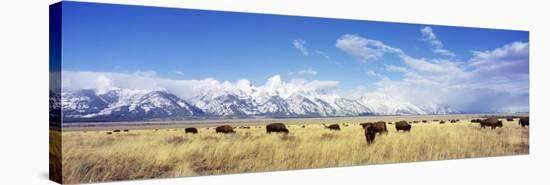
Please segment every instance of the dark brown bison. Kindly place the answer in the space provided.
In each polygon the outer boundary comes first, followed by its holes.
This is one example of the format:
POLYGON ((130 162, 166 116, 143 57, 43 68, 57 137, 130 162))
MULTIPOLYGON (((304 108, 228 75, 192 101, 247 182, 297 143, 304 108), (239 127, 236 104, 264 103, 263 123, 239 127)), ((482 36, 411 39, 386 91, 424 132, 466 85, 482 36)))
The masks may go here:
POLYGON ((522 117, 519 119, 519 123, 522 127, 529 126, 529 117, 522 117))
POLYGON ((450 120, 450 123, 456 123, 458 121, 456 120, 450 120))
POLYGON ((447 121, 443 121, 443 120, 438 123, 443 124, 447 123, 445 122, 447 121))
POLYGON ((495 117, 492 117, 488 118, 484 120, 482 120, 480 124, 482 128, 488 127, 492 127, 490 128, 495 129, 497 127, 502 127, 503 125, 502 121, 499 120, 495 117))
POLYGON ((405 132, 410 132, 412 126, 408 123, 405 121, 398 121, 400 122, 396 122, 395 125, 397 132, 399 132, 401 130, 405 132))
POLYGON ((118 130, 113 130, 113 132, 121 132, 121 131, 117 129, 118 130))
POLYGON ((473 119, 469 122, 474 123, 480 123, 483 121, 480 119, 473 119))
POLYGON ((185 128, 184 130, 186 134, 188 133, 197 134, 198 133, 198 129, 197 128, 189 127, 190 128, 185 128))
POLYGON ((111 132, 106 132, 107 135, 111 135, 113 133, 111 132))
POLYGON ((412 122, 414 123, 418 123, 420 122, 416 120, 414 121, 412 122))
POLYGON ((390 122, 388 122, 389 125, 390 123, 390 125, 394 123, 390 122))
POLYGON ((427 123, 427 120, 422 120, 422 123, 427 123))
POLYGON ((240 126, 239 129, 250 129, 250 126, 240 126))
POLYGON ((510 122, 515 120, 514 119, 513 117, 512 117, 506 117, 506 121, 510 122))
POLYGON ((128 129, 124 129, 123 132, 129 132, 129 130, 128 129))
POLYGON ((215 128, 217 134, 218 133, 234 133, 236 132, 232 129, 234 128, 228 125, 221 125, 223 126, 219 126, 215 128))
POLYGON ((376 133, 376 129, 374 123, 370 123, 371 122, 367 123, 362 123, 361 125, 363 126, 365 138, 366 138, 366 142, 369 144, 373 143, 375 139, 376 133))
POLYGON ((363 123, 359 124, 364 128, 368 125, 372 125, 374 128, 375 132, 381 134, 383 133, 388 134, 388 129, 387 131, 386 123, 383 121, 377 121, 379 122, 369 123, 371 122, 363 123))
POLYGON ((269 134, 271 134, 271 132, 279 132, 288 133, 289 131, 283 123, 273 123, 266 125, 266 132, 269 134))
POLYGON ((304 125, 302 125, 302 128, 306 128, 306 126, 304 125))
POLYGON ((337 124, 333 124, 326 126, 328 125, 323 124, 326 129, 338 131, 340 130, 340 126, 337 124))

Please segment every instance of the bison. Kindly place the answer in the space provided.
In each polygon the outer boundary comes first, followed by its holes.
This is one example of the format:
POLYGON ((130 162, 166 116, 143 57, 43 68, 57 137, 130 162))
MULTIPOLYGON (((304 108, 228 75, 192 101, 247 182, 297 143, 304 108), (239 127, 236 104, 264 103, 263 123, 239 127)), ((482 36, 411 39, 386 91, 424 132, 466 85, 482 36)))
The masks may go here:
POLYGON ((129 129, 124 129, 123 132, 129 132, 129 129))
POLYGON ((361 123, 360 125, 364 128, 368 125, 372 125, 376 133, 382 134, 383 133, 387 134, 388 132, 386 125, 387 124, 383 121, 377 121, 379 122, 369 123, 371 122, 365 123, 361 123))
POLYGON ((117 129, 118 130, 113 130, 113 132, 121 132, 121 131, 117 129))
POLYGON ((106 132, 107 135, 111 135, 113 133, 111 132, 106 132))
POLYGON ((427 120, 422 120, 422 123, 427 123, 427 120))
POLYGON ((196 134, 198 133, 198 129, 197 128, 189 127, 190 128, 185 128, 184 130, 187 135, 189 133, 196 134))
POLYGON ((513 117, 512 117, 506 117, 506 121, 510 122, 515 120, 514 119, 513 117))
POLYGON ((445 122, 447 121, 443 121, 443 120, 438 123, 443 124, 447 123, 445 122))
POLYGON ((410 132, 412 126, 408 123, 405 121, 398 121, 400 122, 396 122, 395 125, 397 131, 402 130, 405 132, 410 132))
POLYGON ((469 122, 474 123, 480 123, 483 121, 480 119, 473 119, 469 122))
POLYGON ((522 127, 529 126, 529 117, 522 117, 519 119, 519 123, 522 127))
POLYGON ((271 123, 266 126, 266 130, 267 134, 271 134, 271 132, 278 132, 289 133, 289 131, 283 123, 271 123))
POLYGON ((502 121, 499 120, 495 117, 491 117, 486 119, 480 122, 481 128, 490 127, 493 129, 495 129, 497 127, 502 127, 503 125, 502 121))
POLYGON ((450 120, 450 123, 456 123, 458 121, 456 120, 450 120))
POLYGON ((219 126, 215 128, 217 134, 218 133, 234 133, 236 132, 232 129, 234 128, 228 125, 221 125, 223 126, 219 126))
POLYGON ((368 122, 370 123, 362 123, 361 125, 363 126, 365 138, 366 138, 366 142, 369 144, 373 143, 375 139, 376 134, 376 130, 375 125, 376 124, 368 122))
POLYGON ((323 124, 326 129, 338 131, 340 130, 340 126, 337 124, 333 124, 326 126, 328 125, 323 124))

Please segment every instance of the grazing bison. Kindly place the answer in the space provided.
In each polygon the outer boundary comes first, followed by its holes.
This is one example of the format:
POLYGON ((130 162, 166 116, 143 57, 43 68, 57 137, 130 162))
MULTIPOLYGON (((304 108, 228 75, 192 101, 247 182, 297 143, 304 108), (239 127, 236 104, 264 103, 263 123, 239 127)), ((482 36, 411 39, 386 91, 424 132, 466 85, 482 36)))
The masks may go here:
POLYGON ((124 129, 123 132, 129 132, 129 130, 128 129, 124 129))
POLYGON ((117 129, 117 130, 112 131, 114 132, 121 132, 121 131, 117 129))
POLYGON ((422 120, 422 123, 427 123, 427 120, 422 120))
POLYGON ((371 122, 363 123, 359 124, 364 128, 369 125, 372 125, 376 133, 382 134, 383 133, 388 134, 388 129, 387 131, 386 123, 383 121, 377 121, 379 122, 369 123, 371 122))
POLYGON ((239 129, 250 129, 250 126, 240 126, 239 129))
POLYGON ((191 127, 189 128, 185 128, 184 130, 187 135, 189 133, 196 134, 198 133, 198 129, 196 128, 191 127))
POLYGON ((412 126, 408 123, 405 121, 398 121, 400 122, 396 122, 395 125, 397 131, 402 130, 405 132, 405 131, 410 132, 412 126))
POLYGON ((107 135, 111 135, 113 133, 111 132, 106 132, 107 135))
POLYGON ((219 126, 215 128, 217 134, 218 133, 234 133, 236 132, 232 129, 234 128, 228 125, 221 125, 223 126, 219 126))
POLYGON ((340 130, 340 126, 337 124, 333 124, 326 126, 328 125, 323 124, 326 129, 339 131, 340 130))
POLYGON ((390 122, 388 122, 389 125, 390 123, 390 125, 394 123, 390 122))
POLYGON ((458 121, 456 120, 450 120, 450 123, 456 123, 458 121))
POLYGON ((362 123, 361 125, 363 126, 364 132, 365 137, 368 144, 370 144, 374 142, 376 134, 376 130, 375 125, 376 124, 368 122, 370 123, 362 123))
POLYGON ((482 128, 488 127, 492 127, 490 128, 495 129, 497 127, 501 127, 503 126, 502 121, 499 120, 495 117, 491 117, 481 121, 480 124, 482 128))
POLYGON ((529 126, 529 117, 522 117, 519 119, 519 123, 522 127, 529 126))
POLYGON ((482 121, 482 119, 473 119, 469 122, 474 123, 481 123, 482 121))
POLYGON ((506 117, 506 121, 510 121, 508 122, 515 121, 513 119, 515 118, 511 117, 506 117))
POLYGON ((271 123, 266 126, 266 130, 267 134, 271 134, 271 132, 279 132, 288 133, 289 131, 283 123, 271 123))
POLYGON ((414 123, 418 123, 420 122, 416 120, 414 121, 412 122, 414 123))
POLYGON ((306 128, 306 126, 304 125, 302 125, 302 128, 306 128))

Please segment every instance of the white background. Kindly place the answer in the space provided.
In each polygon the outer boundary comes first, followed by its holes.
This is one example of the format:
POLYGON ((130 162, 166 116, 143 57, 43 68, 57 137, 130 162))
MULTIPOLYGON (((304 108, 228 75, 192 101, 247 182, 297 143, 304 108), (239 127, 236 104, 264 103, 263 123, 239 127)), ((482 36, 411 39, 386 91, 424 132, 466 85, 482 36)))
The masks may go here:
MULTIPOLYGON (((272 172, 154 180, 117 182, 112 184, 248 184, 407 184, 549 184, 549 124, 545 120, 549 118, 549 62, 550 44, 549 16, 550 6, 539 0, 494 1, 463 0, 450 2, 438 0, 380 0, 369 2, 362 0, 335 0, 331 1, 305 0, 158 0, 153 2, 149 0, 94 0, 98 2, 106 2, 206 9, 341 18, 461 26, 530 30, 530 89, 531 131, 530 155, 459 160, 409 163, 337 168, 272 172)), ((55 184, 48 179, 48 5, 56 1, 50 0, 36 0, 30 1, 12 0, 1 2, 0 19, 0 165, 0 184, 55 184)))

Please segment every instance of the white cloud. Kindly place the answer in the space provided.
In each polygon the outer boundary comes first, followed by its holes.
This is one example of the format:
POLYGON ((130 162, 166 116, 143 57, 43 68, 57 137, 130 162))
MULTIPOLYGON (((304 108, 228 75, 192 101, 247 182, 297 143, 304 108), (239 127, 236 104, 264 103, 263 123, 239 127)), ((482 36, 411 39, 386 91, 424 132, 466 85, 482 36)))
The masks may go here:
POLYGON ((428 42, 432 47, 432 51, 437 54, 439 54, 447 56, 454 56, 456 55, 452 52, 446 49, 444 49, 443 44, 437 37, 433 31, 431 27, 425 27, 420 30, 422 36, 421 40, 428 42))
POLYGON ((318 72, 311 69, 305 69, 307 70, 302 70, 290 72, 287 74, 292 76, 293 75, 317 75, 318 72))
POLYGON ((382 79, 387 79, 388 77, 379 73, 376 72, 372 70, 368 70, 366 74, 370 76, 372 76, 382 79))
MULTIPOLYGON (((449 105, 466 112, 518 110, 524 107, 523 111, 528 111, 529 83, 528 65, 529 65, 528 43, 514 42, 490 51, 475 51, 472 58, 468 61, 456 61, 436 59, 416 58, 408 55, 400 49, 387 45, 382 42, 353 35, 343 35, 337 41, 337 47, 360 61, 364 62, 381 58, 385 54, 394 54, 401 58, 405 66, 385 65, 385 71, 400 73, 403 78, 396 80, 392 80, 385 75, 374 71, 368 71, 367 75, 374 76, 380 78, 376 85, 375 93, 380 93, 410 101, 418 105, 443 104, 449 105)), ((443 44, 437 38, 429 26, 421 30, 425 40, 431 43, 439 54, 455 54, 442 52, 443 44)), ((372 90, 362 93, 372 93, 372 90)))
POLYGON ((309 51, 308 50, 305 46, 306 45, 306 41, 302 40, 293 40, 292 45, 302 53, 302 54, 306 56, 309 55, 309 51))
POLYGON ((142 70, 144 71, 139 70, 137 72, 136 70, 133 74, 137 76, 149 77, 153 77, 157 75, 158 74, 154 71, 150 70, 142 70))
POLYGON ((529 44, 524 42, 514 42, 495 49, 491 51, 474 51, 472 59, 470 61, 470 66, 474 67, 478 70, 482 71, 489 72, 499 71, 509 73, 524 73, 528 72, 529 48, 529 44))
POLYGON ((309 80, 297 78, 289 81, 282 81, 280 75, 275 75, 268 79, 265 84, 255 85, 251 84, 248 79, 240 79, 235 82, 225 81, 222 82, 212 78, 207 78, 199 80, 178 80, 147 76, 143 76, 132 73, 117 73, 101 72, 79 71, 64 71, 62 84, 64 89, 68 90, 81 89, 96 89, 100 91, 104 91, 117 88, 139 89, 154 90, 166 90, 173 93, 182 98, 189 98, 206 93, 218 93, 226 91, 235 92, 242 91, 246 92, 278 94, 285 98, 296 92, 325 92, 338 89, 339 81, 331 81, 309 80))
POLYGON ((406 67, 391 65, 386 65, 385 68, 386 71, 392 72, 396 72, 403 73, 407 72, 407 68, 406 67))
POLYGON ((373 40, 355 35, 347 34, 337 39, 336 43, 336 47, 340 49, 346 53, 352 56, 361 62, 366 62, 372 60, 380 59, 385 53, 395 53, 400 54, 403 52, 399 49, 386 45, 382 42, 377 40, 373 40))
POLYGON ((379 81, 377 91, 390 95, 402 97, 418 105, 441 104, 447 104, 464 111, 474 112, 481 111, 528 111, 529 89, 529 77, 528 70, 529 60, 527 43, 514 42, 495 49, 491 51, 475 52, 469 63, 435 59, 415 58, 404 54, 399 55, 405 64, 405 67, 387 65, 386 70, 392 72, 398 72, 403 74, 403 79, 397 80, 384 79, 379 81))
POLYGON ((329 57, 327 53, 326 55, 326 53, 322 51, 316 50, 315 53, 321 56, 326 59, 327 59, 331 58, 329 57))

